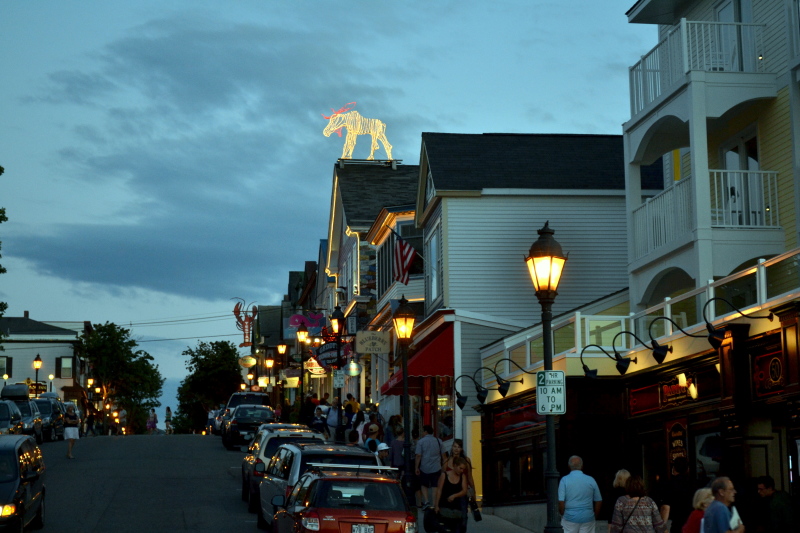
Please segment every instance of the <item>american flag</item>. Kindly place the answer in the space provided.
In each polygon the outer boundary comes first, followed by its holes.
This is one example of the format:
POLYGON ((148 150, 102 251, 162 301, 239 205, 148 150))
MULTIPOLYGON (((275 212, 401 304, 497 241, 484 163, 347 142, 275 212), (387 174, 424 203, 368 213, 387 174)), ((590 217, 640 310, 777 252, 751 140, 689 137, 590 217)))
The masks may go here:
POLYGON ((407 285, 409 282, 409 271, 416 255, 415 249, 408 243, 395 233, 396 239, 394 248, 393 269, 393 279, 407 285))

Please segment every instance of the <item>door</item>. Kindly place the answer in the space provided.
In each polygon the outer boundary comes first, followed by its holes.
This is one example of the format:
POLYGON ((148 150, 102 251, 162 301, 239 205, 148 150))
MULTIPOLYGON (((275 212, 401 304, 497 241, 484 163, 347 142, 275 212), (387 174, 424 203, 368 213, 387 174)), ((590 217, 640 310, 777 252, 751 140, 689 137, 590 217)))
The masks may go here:
POLYGON ((754 127, 749 129, 745 132, 738 135, 723 145, 721 149, 721 160, 724 171, 721 183, 715 184, 722 192, 725 203, 726 216, 728 225, 741 226, 764 226, 764 186, 762 176, 759 172, 760 168, 758 150, 758 142, 754 127))
POLYGON ((712 63, 711 70, 718 70, 744 72, 755 72, 757 68, 758 54, 756 50, 754 27, 741 25, 736 23, 749 24, 753 22, 752 9, 752 0, 724 0, 715 7, 716 21, 724 24, 719 26, 716 36, 718 40, 717 45, 712 47, 711 59, 712 63))

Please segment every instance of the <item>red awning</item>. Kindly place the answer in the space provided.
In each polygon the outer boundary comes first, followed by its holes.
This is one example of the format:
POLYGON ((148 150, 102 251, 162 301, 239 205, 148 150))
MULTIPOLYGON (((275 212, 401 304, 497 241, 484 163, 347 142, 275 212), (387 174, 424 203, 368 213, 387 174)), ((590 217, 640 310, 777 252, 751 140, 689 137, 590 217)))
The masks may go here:
MULTIPOLYGON (((452 325, 448 325, 437 334, 433 340, 417 351, 408 363, 409 377, 409 393, 413 396, 422 396, 422 378, 429 377, 453 377, 454 371, 454 360, 453 356, 454 348, 453 329, 452 325)), ((403 375, 402 371, 396 371, 381 388, 381 395, 403 395, 403 375)))

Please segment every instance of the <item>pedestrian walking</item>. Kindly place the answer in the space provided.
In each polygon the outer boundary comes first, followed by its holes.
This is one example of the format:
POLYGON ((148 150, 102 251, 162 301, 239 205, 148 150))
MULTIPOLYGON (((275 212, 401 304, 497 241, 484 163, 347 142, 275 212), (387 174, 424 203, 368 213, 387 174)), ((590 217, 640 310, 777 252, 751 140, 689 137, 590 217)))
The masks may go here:
POLYGON ((90 407, 86 420, 86 429, 85 436, 89 437, 88 436, 90 432, 92 436, 96 436, 95 427, 95 422, 96 416, 94 411, 90 407))
POLYGON ((404 449, 405 440, 404 429, 401 427, 396 430, 395 436, 390 446, 390 466, 403 470, 405 466, 404 449))
POLYGON ((156 432, 158 419, 154 408, 151 408, 146 425, 149 435, 153 435, 156 432))
POLYGON ((712 492, 710 488, 701 488, 696 491, 693 498, 693 509, 682 529, 682 533, 702 533, 701 526, 705 510, 714 499, 712 492))
POLYGON ((467 461, 462 457, 454 459, 452 469, 440 473, 433 507, 443 529, 449 533, 463 533, 463 526, 466 516, 466 510, 462 504, 468 493, 466 470, 468 466, 467 461))
POLYGON ((731 531, 734 533, 744 533, 745 527, 739 519, 736 525, 731 524, 733 516, 732 511, 732 507, 735 499, 736 491, 732 482, 728 477, 722 476, 715 479, 711 484, 711 488, 714 499, 706 509, 703 518, 703 533, 727 533, 731 531))
POLYGON ((388 445, 384 443, 380 443, 377 447, 375 454, 381 466, 391 466, 389 457, 390 449, 388 445))
POLYGON ((358 433, 359 437, 358 444, 364 445, 363 432, 367 425, 364 413, 363 411, 358 411, 355 415, 352 421, 352 426, 354 430, 358 433))
POLYGON ((467 480, 468 495, 462 499, 463 522, 462 527, 462 533, 466 531, 467 526, 468 508, 469 505, 476 506, 474 487, 475 487, 474 480, 472 476, 472 471, 473 467, 470 459, 464 454, 463 439, 454 439, 451 449, 451 452, 444 465, 445 472, 455 469, 455 462, 459 457, 464 459, 467 463, 467 467, 464 473, 467 480))
POLYGON ((210 436, 214 432, 215 426, 215 420, 219 413, 219 411, 211 407, 207 412, 207 432, 210 436))
POLYGON ((74 447, 75 441, 79 439, 79 430, 81 423, 80 417, 76 413, 74 405, 68 403, 67 412, 65 415, 65 422, 64 437, 68 442, 68 448, 66 458, 73 459, 72 451, 74 447))
POLYGON ((609 527, 609 533, 663 533, 665 529, 665 524, 658 507, 654 500, 647 496, 643 480, 638 476, 631 476, 626 483, 626 495, 620 496, 616 502, 609 527))
POLYGON ((760 515, 763 525, 763 533, 769 533, 795 531, 795 521, 792 502, 790 496, 787 492, 775 489, 775 480, 770 476, 760 476, 757 481, 757 491, 763 502, 763 507, 760 515))
POLYGON ((424 435, 419 440, 416 445, 415 454, 415 472, 419 479, 421 485, 422 497, 422 505, 423 509, 429 507, 433 499, 434 495, 429 495, 430 490, 436 490, 444 462, 446 461, 446 457, 443 451, 441 440, 434 436, 434 431, 432 425, 426 425, 422 427, 424 435))
POLYGON ((558 489, 559 511, 562 516, 562 527, 566 533, 594 533, 596 516, 600 511, 602 504, 602 498, 596 481, 592 477, 582 473, 583 461, 579 456, 571 456, 568 461, 570 474, 561 478, 558 489))
POLYGON ((172 434, 173 431, 171 423, 172 419, 172 412, 169 406, 167 406, 165 412, 165 420, 166 434, 172 434))

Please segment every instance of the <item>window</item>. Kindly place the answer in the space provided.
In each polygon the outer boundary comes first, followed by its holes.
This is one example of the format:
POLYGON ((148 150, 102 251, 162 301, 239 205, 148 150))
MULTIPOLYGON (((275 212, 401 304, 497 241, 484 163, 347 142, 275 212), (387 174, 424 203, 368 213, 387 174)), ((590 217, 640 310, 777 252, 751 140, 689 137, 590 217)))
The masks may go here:
POLYGON ((0 376, 7 374, 11 379, 12 375, 12 358, 3 356, 4 357, 0 357, 0 376))
POLYGON ((61 378, 69 379, 73 378, 73 357, 60 357, 56 359, 56 377, 61 378))
MULTIPOLYGON (((387 291, 394 281, 393 260, 394 262, 394 250, 397 239, 396 234, 391 234, 383 243, 377 253, 377 294, 379 298, 387 291)), ((418 252, 412 264, 409 272, 411 276, 424 273, 424 265, 422 257, 423 242, 422 235, 422 230, 415 227, 413 223, 403 223, 396 226, 395 231, 409 244, 418 252)))
POLYGON ((425 267, 426 285, 426 302, 433 302, 442 295, 441 278, 442 271, 441 250, 440 237, 441 239, 441 226, 437 224, 433 229, 425 245, 425 253, 426 263, 425 267))

